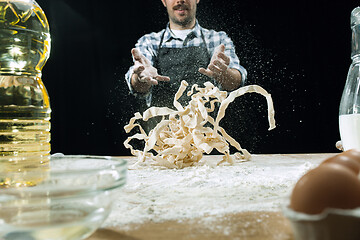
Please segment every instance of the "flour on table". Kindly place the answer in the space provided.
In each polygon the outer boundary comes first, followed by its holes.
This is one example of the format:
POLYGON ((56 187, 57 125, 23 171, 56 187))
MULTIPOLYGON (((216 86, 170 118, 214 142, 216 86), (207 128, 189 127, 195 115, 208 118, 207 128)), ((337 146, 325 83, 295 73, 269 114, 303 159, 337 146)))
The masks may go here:
MULTIPOLYGON (((246 211, 279 211, 280 206, 299 178, 310 169, 315 167, 324 158, 318 159, 312 155, 308 155, 310 160, 285 157, 281 155, 254 155, 250 162, 239 162, 230 166, 222 165, 214 167, 207 165, 177 169, 167 169, 151 166, 145 168, 129 170, 127 182, 121 193, 114 203, 113 211, 105 223, 106 227, 116 226, 122 228, 135 224, 140 224, 151 221, 160 222, 171 220, 184 221, 182 220, 213 216, 217 217, 223 215, 246 211)), ((216 156, 206 156, 207 159, 216 158, 216 156)))

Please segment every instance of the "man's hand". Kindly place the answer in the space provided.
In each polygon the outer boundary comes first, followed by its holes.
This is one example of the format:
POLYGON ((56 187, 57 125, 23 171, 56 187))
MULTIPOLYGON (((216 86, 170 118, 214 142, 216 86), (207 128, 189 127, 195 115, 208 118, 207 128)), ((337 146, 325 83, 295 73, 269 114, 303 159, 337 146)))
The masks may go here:
POLYGON ((241 75, 239 71, 235 69, 232 69, 228 67, 230 63, 230 59, 225 53, 225 45, 221 43, 214 51, 213 55, 207 68, 208 69, 200 68, 199 72, 211 78, 213 78, 217 81, 227 90, 231 90, 235 89, 239 87, 241 82, 241 75))
POLYGON ((135 48, 134 47, 131 51, 132 55, 134 59, 134 67, 133 71, 132 82, 131 82, 136 91, 141 92, 145 92, 149 89, 151 85, 157 85, 159 80, 160 81, 168 81, 171 79, 168 77, 159 75, 157 69, 153 67, 151 63, 140 51, 135 48))
POLYGON ((230 59, 225 53, 225 47, 223 43, 216 48, 208 66, 207 69, 201 68, 200 67, 199 72, 209 77, 217 79, 218 78, 222 76, 228 69, 229 63, 230 65, 230 59))

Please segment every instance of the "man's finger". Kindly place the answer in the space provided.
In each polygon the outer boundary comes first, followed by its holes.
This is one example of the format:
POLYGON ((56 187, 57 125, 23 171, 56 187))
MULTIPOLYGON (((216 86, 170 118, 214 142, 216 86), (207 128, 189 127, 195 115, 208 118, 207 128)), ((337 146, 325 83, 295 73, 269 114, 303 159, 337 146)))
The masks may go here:
POLYGON ((143 77, 138 80, 141 82, 145 82, 152 85, 158 85, 158 81, 152 78, 148 77, 143 77))
POLYGON ((218 53, 220 54, 218 55, 220 59, 221 58, 223 61, 224 59, 225 64, 228 65, 230 64, 230 59, 224 52, 220 52, 222 53, 218 53))
POLYGON ((132 54, 135 61, 138 61, 145 66, 150 66, 151 64, 150 60, 147 59, 138 49, 134 48, 131 51, 132 54))
POLYGON ((158 81, 154 79, 151 79, 150 81, 151 85, 158 85, 158 81))
POLYGON ((137 65, 139 66, 135 66, 133 70, 134 73, 138 75, 140 75, 144 69, 145 69, 143 65, 137 65))
POLYGON ((227 65, 222 62, 218 60, 215 60, 213 64, 215 66, 221 70, 222 71, 226 71, 228 67, 228 65, 227 65))
POLYGON ((222 74, 222 73, 221 69, 213 64, 210 64, 208 68, 212 73, 213 77, 214 75, 217 76, 218 76, 222 74))
POLYGON ((199 72, 202 74, 207 76, 211 78, 212 76, 213 78, 213 74, 212 71, 209 70, 204 68, 199 68, 199 72))
POLYGON ((224 44, 220 44, 219 47, 218 45, 214 51, 214 54, 224 53, 225 51, 225 45, 224 44))
POLYGON ((135 61, 137 61, 142 62, 142 58, 143 56, 140 52, 140 51, 135 48, 134 47, 131 51, 131 53, 135 61))
POLYGON ((140 77, 139 80, 141 82, 146 82, 151 83, 152 78, 150 77, 146 77, 148 76, 144 77, 140 77))
POLYGON ((161 81, 170 81, 170 78, 166 76, 163 76, 159 75, 155 77, 156 80, 161 81))
POLYGON ((223 44, 222 43, 219 47, 220 52, 224 53, 225 51, 225 45, 223 44))

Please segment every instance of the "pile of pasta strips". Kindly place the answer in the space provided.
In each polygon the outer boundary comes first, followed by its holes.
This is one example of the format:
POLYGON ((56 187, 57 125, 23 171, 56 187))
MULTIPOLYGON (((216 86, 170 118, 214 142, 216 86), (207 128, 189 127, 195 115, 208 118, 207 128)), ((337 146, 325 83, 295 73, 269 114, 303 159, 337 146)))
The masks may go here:
POLYGON ((247 149, 242 149, 239 143, 228 134, 219 124, 221 120, 225 115, 225 111, 229 104, 238 97, 247 93, 259 93, 265 97, 268 105, 268 112, 269 130, 275 128, 274 109, 271 95, 261 87, 257 85, 251 85, 240 88, 229 93, 225 91, 221 91, 210 82, 206 82, 203 88, 195 84, 187 94, 191 98, 187 106, 182 106, 178 100, 184 93, 188 85, 187 81, 182 81, 177 93, 175 94, 173 104, 176 110, 165 107, 152 107, 146 110, 142 115, 138 112, 130 119, 129 124, 124 127, 127 133, 137 127, 140 132, 128 137, 124 144, 138 160, 136 164, 143 162, 147 159, 152 159, 158 164, 170 168, 181 168, 192 166, 197 163, 202 159, 204 153, 209 154, 215 149, 224 156, 218 164, 225 162, 233 164, 236 159, 248 160, 251 156, 247 149), (162 120, 147 134, 137 120, 147 121, 156 116, 162 116, 162 120), (145 145, 143 151, 135 149, 129 142, 134 139, 145 141, 145 145), (216 118, 216 120, 208 114, 215 111, 217 101, 220 105, 216 118), (236 148, 240 152, 230 155, 230 148, 229 144, 236 148))

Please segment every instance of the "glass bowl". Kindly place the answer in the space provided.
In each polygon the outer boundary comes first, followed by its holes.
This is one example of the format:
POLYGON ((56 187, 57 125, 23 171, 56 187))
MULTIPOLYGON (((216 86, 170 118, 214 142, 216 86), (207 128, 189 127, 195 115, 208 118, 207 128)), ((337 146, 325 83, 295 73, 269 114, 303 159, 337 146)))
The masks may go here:
POLYGON ((0 167, 0 179, 34 179, 30 184, 4 185, 0 186, 0 240, 45 240, 49 239, 64 240, 75 240, 84 239, 91 235, 103 223, 110 213, 113 200, 118 194, 120 188, 126 183, 127 167, 127 161, 123 159, 114 157, 86 156, 75 156, 53 155, 46 167, 36 169, 32 168, 28 171, 14 172, 6 172, 0 167))

